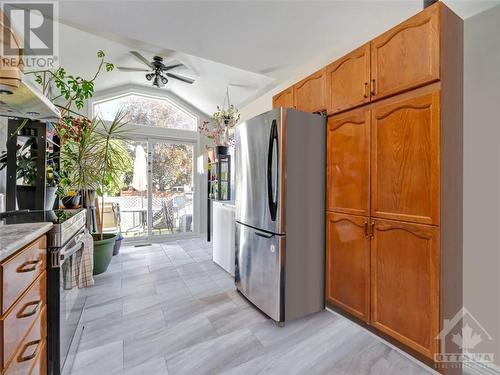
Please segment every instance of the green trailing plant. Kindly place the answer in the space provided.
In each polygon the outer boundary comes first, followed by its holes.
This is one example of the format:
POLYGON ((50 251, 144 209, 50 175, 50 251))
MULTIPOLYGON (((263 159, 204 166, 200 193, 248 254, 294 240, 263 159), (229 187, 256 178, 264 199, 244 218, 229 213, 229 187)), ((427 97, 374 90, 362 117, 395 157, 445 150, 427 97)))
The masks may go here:
POLYGON ((67 118, 71 116, 86 117, 76 111, 83 109, 85 102, 93 96, 95 81, 103 70, 110 72, 115 68, 112 63, 105 61, 105 54, 102 50, 98 50, 97 55, 99 63, 95 73, 91 79, 86 79, 77 75, 69 74, 62 66, 54 71, 50 70, 44 70, 34 71, 27 73, 35 75, 35 80, 41 87, 42 93, 49 98, 50 101, 60 109, 62 120, 67 123, 67 118))

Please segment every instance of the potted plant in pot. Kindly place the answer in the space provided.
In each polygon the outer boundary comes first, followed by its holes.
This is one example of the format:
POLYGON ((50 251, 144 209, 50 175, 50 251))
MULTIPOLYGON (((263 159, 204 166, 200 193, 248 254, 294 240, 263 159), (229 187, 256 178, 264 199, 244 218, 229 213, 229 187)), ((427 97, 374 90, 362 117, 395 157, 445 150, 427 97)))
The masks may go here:
MULTIPOLYGON (((69 127, 64 145, 61 149, 61 166, 62 172, 84 195, 85 201, 90 202, 90 192, 94 191, 97 195, 103 197, 110 187, 120 185, 120 180, 130 164, 130 158, 123 145, 127 138, 125 117, 120 111, 109 124, 97 117, 89 121, 81 121, 78 126, 78 132, 69 127)), ((105 272, 111 260, 117 233, 104 233, 103 228, 104 198, 101 203, 99 226, 96 233, 92 234, 94 239, 94 275, 105 272)))
POLYGON ((216 147, 215 154, 218 155, 226 155, 228 151, 228 146, 230 145, 231 141, 230 137, 234 128, 240 119, 240 115, 236 107, 229 102, 229 90, 226 91, 226 97, 223 106, 217 106, 217 110, 213 113, 212 118, 213 124, 211 127, 209 121, 204 121, 198 128, 199 131, 208 138, 212 140, 216 147), (227 108, 224 106, 227 102, 227 108))
MULTIPOLYGON (((32 209, 35 205, 37 169, 36 165, 37 161, 36 154, 33 153, 33 146, 36 146, 36 140, 33 138, 29 138, 21 145, 19 145, 16 153, 16 179, 22 181, 22 184, 16 186, 17 205, 19 209, 32 209)), ((53 209, 55 201, 57 187, 58 177, 53 168, 55 152, 47 152, 46 161, 46 185, 45 190, 46 198, 45 209, 49 210, 53 209)), ((0 158, 0 170, 4 169, 7 164, 7 152, 3 152, 0 158)))

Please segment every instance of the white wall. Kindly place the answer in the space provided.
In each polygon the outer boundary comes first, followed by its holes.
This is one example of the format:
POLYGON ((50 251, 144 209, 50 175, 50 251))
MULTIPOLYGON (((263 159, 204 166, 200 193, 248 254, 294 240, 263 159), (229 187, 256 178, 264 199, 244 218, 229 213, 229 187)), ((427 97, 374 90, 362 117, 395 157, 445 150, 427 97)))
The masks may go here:
POLYGON ((500 366, 500 5, 496 7, 465 20, 464 77, 464 289, 464 305, 480 322, 494 339, 489 349, 495 353, 495 363, 500 366))

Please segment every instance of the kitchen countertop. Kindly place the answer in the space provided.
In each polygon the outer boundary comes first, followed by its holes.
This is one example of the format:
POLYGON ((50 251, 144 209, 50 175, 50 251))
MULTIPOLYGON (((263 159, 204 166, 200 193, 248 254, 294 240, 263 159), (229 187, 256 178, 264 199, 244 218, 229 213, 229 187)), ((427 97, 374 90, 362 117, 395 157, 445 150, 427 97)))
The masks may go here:
POLYGON ((40 223, 31 223, 0 225, 0 261, 2 261, 22 248, 35 240, 47 232, 52 228, 53 224, 46 222, 42 222, 40 223))

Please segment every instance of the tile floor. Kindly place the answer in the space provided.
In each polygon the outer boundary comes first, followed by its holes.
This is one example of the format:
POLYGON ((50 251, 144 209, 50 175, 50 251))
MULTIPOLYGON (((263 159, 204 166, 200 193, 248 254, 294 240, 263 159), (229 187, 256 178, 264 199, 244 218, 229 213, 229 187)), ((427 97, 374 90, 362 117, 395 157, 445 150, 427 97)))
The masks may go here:
POLYGON ((419 366, 343 317, 324 311, 290 323, 281 329, 253 307, 235 291, 233 280, 228 274, 212 262, 211 244, 197 238, 141 247, 123 246, 120 254, 114 258, 107 272, 96 277, 96 286, 85 291, 88 295, 84 317, 85 326, 73 366, 72 375, 120 375, 239 374, 370 374, 397 375, 430 374, 431 372, 419 366))

